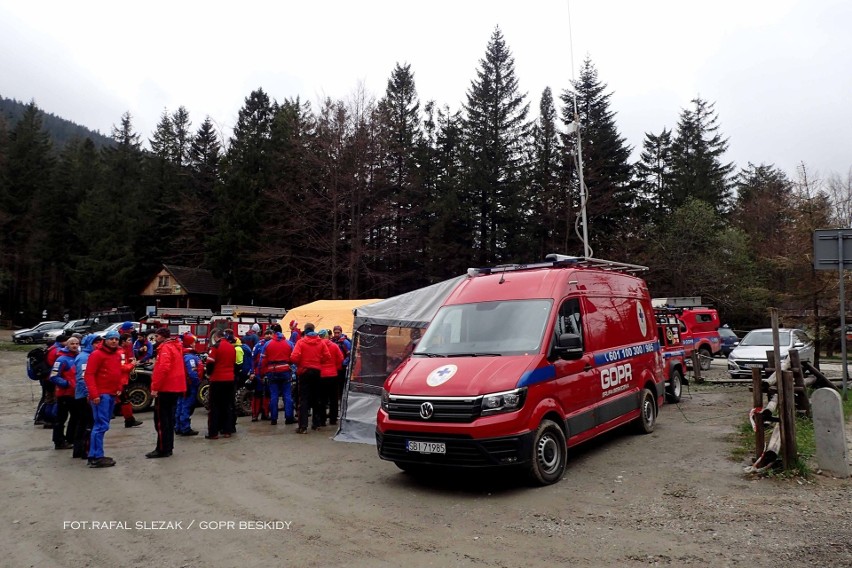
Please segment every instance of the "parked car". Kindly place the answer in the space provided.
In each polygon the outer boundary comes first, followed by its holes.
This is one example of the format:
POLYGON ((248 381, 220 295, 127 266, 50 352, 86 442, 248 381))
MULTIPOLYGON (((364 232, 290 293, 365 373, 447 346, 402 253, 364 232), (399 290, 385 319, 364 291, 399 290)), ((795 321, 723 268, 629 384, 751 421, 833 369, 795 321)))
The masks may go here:
MULTIPOLYGON (((102 337, 109 331, 118 331, 124 321, 120 322, 116 322, 99 331, 95 331, 94 335, 102 337)), ((133 322, 135 330, 139 332, 141 327, 139 322, 133 322)))
MULTIPOLYGON (((751 368, 759 368, 765 377, 774 371, 768 367, 768 360, 766 352, 773 349, 772 329, 765 328, 751 331, 733 349, 728 359, 728 370, 733 378, 751 378, 751 368)), ((815 349, 813 341, 804 330, 781 328, 779 332, 780 354, 782 361, 789 356, 789 349, 798 349, 801 361, 813 362, 815 349)))
POLYGON ((45 334, 45 341, 49 343, 53 342, 60 334, 69 335, 76 333, 86 334, 92 332, 92 324, 90 320, 84 319, 79 319, 75 320, 71 320, 60 329, 52 329, 45 334))
POLYGON ((718 332, 721 338, 721 347, 720 354, 724 357, 728 357, 736 345, 740 340, 734 331, 726 324, 718 328, 718 332))
POLYGON ((41 343, 45 342, 45 333, 50 330, 61 329, 66 323, 62 321, 43 321, 32 328, 22 329, 13 333, 12 338, 13 342, 19 344, 24 344, 41 343))

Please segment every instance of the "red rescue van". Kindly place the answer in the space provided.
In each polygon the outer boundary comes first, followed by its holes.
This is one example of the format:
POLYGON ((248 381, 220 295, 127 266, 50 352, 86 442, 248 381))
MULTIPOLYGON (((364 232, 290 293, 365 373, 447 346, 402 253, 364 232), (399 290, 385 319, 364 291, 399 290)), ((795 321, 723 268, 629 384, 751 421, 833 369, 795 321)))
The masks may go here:
POLYGON ((404 471, 436 466, 488 467, 493 466, 524 466, 533 482, 544 485, 558 481, 564 473, 568 448, 630 421, 642 432, 652 432, 664 394, 662 359, 653 308, 645 281, 634 275, 645 267, 595 259, 550 255, 545 263, 473 269, 442 305, 410 357, 386 379, 377 418, 376 438, 379 457, 395 462, 404 471))

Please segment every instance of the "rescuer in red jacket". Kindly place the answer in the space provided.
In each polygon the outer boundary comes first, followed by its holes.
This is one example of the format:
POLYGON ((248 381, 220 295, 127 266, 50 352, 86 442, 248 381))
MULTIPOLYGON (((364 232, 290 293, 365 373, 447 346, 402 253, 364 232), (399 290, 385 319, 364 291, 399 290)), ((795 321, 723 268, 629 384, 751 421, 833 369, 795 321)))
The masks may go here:
POLYGON ((169 328, 161 327, 155 333, 155 340, 157 344, 156 357, 151 380, 151 394, 155 397, 154 420, 157 433, 157 444, 154 450, 146 454, 146 458, 166 458, 172 455, 174 446, 175 418, 178 399, 184 395, 186 388, 186 377, 184 365, 182 344, 176 338, 172 338, 169 328))
POLYGON ((234 345, 227 341, 222 340, 224 335, 221 329, 216 329, 211 336, 212 346, 209 351, 206 364, 209 381, 209 397, 208 432, 205 439, 218 439, 220 433, 226 438, 230 437, 235 431, 235 418, 233 414, 235 364, 236 360, 236 353, 234 345))
POLYGON ((116 461, 104 455, 104 435, 109 429, 109 424, 113 415, 115 399, 121 392, 122 382, 121 355, 118 351, 119 334, 115 331, 106 332, 101 347, 93 351, 88 360, 84 376, 88 391, 88 396, 92 409, 94 422, 91 433, 88 462, 90 467, 99 468, 114 466, 116 461))
POLYGON ((321 427, 320 415, 325 412, 320 409, 319 400, 319 384, 322 366, 330 361, 331 356, 325 343, 317 336, 313 323, 306 323, 303 336, 296 344, 290 359, 296 364, 299 384, 299 426, 295 432, 302 434, 307 433, 307 426, 308 414, 312 411, 312 430, 316 430, 321 427))
POLYGON ((343 366, 344 355, 340 348, 330 339, 331 333, 326 329, 322 329, 317 333, 327 347, 330 356, 328 361, 322 366, 319 384, 319 399, 318 404, 321 408, 320 425, 325 427, 328 417, 333 423, 337 423, 338 410, 337 379, 339 371, 343 366), (325 415, 328 408, 328 416, 325 415))

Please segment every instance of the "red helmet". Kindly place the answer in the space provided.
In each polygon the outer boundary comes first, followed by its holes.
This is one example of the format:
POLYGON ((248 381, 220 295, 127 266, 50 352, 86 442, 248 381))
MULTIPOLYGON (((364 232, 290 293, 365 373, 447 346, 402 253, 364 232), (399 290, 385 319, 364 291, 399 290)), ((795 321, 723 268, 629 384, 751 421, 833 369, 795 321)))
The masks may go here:
POLYGON ((192 348, 196 342, 196 338, 193 334, 189 333, 184 333, 182 340, 183 346, 186 348, 192 348))

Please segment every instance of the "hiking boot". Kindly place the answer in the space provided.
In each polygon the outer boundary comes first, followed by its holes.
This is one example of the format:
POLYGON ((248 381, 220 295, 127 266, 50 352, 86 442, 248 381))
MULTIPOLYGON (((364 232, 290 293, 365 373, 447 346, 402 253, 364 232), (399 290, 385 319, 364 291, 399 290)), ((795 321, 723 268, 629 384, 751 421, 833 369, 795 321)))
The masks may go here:
POLYGON ((199 432, 191 429, 188 430, 176 433, 180 436, 195 436, 199 434, 199 432))
POLYGON ((102 457, 101 458, 89 459, 89 467, 94 468, 101 468, 110 467, 114 466, 116 462, 112 458, 102 457))
POLYGON ((307 429, 305 428, 300 428, 302 427, 298 428, 295 431, 296 434, 307 434, 307 429))
POLYGON ((54 446, 56 450, 60 450, 73 449, 73 444, 67 443, 68 442, 60 444, 54 446))
POLYGON ((253 418, 252 416, 251 422, 258 422, 259 420, 259 418, 255 416, 253 418))
POLYGON ((297 423, 297 420, 294 418, 286 418, 284 423, 287 425, 289 425, 297 423))
POLYGON ((172 456, 172 452, 160 452, 159 450, 155 450, 145 454, 145 457, 150 459, 161 458, 166 458, 172 456))
POLYGON ((233 435, 230 433, 225 433, 221 436, 224 438, 229 438, 233 435))
POLYGON ((207 434, 209 435, 205 435, 205 439, 212 440, 218 440, 219 438, 219 436, 214 434, 215 435, 207 434))
POLYGON ((143 422, 139 421, 134 418, 134 419, 125 421, 125 428, 130 428, 139 426, 143 424, 143 422))

